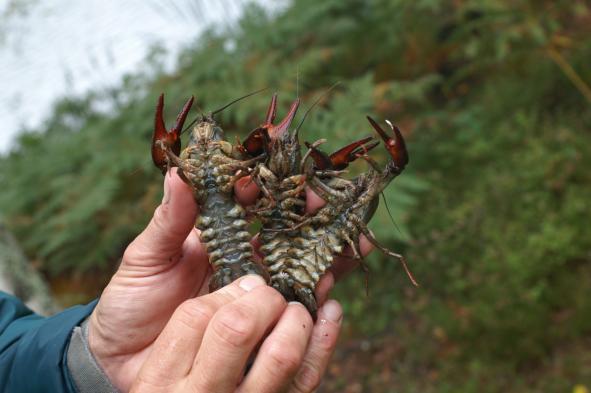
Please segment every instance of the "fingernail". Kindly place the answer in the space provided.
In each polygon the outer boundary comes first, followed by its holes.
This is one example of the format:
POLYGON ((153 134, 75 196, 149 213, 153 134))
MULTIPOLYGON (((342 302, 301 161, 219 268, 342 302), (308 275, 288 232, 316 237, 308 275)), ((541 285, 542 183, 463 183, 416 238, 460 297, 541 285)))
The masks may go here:
POLYGON ((338 323, 342 321, 343 314, 342 309, 339 303, 334 300, 327 300, 320 310, 321 317, 333 322, 338 323))
POLYGON ((165 175, 164 184, 163 186, 164 192, 161 204, 166 204, 169 202, 170 198, 170 187, 169 182, 171 177, 171 173, 172 172, 168 171, 165 175))
POLYGON ((239 287, 248 292, 257 287, 261 286, 266 285, 265 281, 260 276, 256 275, 247 275, 246 277, 242 278, 239 284, 239 287))

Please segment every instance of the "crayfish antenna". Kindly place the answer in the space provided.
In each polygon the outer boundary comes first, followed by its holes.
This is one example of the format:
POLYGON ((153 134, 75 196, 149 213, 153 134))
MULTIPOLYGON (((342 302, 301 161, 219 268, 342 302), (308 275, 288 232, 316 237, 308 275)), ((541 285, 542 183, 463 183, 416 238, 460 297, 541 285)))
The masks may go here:
POLYGON ((193 96, 186 102, 182 110, 177 117, 174 127, 167 131, 163 116, 164 98, 164 94, 161 94, 158 99, 155 116, 154 127, 151 150, 153 162, 165 174, 168 168, 169 164, 167 153, 168 150, 176 155, 180 155, 181 145, 180 135, 183 126, 194 100, 193 96))
POLYGON ((387 149, 398 172, 402 171, 409 161, 408 152, 406 148, 405 142, 401 132, 398 127, 394 125, 388 120, 387 123, 393 131, 393 137, 388 135, 370 116, 367 116, 368 121, 384 141, 386 149, 387 149))
POLYGON ((303 116, 298 125, 295 129, 294 129, 292 138, 296 138, 301 127, 309 114, 314 107, 319 104, 320 101, 324 98, 336 87, 340 84, 340 81, 337 81, 329 88, 318 97, 306 111, 303 116))
POLYGON ((212 117, 226 109, 232 105, 240 101, 257 94, 268 89, 268 87, 263 88, 242 96, 217 109, 212 112, 211 112, 210 116, 212 117))

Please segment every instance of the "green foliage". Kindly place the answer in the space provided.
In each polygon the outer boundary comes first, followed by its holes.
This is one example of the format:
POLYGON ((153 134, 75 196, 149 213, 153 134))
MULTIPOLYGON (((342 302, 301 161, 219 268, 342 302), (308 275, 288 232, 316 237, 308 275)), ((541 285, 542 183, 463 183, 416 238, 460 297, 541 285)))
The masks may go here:
MULTIPOLYGON (((388 372, 393 373, 398 391, 540 391, 545 385, 562 392, 589 380, 583 366, 561 367, 551 385, 541 381, 553 355, 559 359, 584 358, 565 351, 562 342, 586 340, 591 333, 590 277, 591 229, 587 220, 591 162, 589 93, 591 46, 591 9, 582 1, 557 1, 333 0, 322 1, 298 0, 274 16, 255 6, 249 7, 236 27, 228 31, 210 30, 180 56, 177 71, 164 75, 160 66, 161 49, 154 49, 148 71, 129 76, 119 89, 64 100, 56 105, 53 116, 39 129, 23 134, 18 147, 0 161, 0 208, 28 254, 50 274, 112 269, 128 241, 144 227, 161 195, 161 177, 150 161, 149 148, 155 99, 164 90, 169 121, 191 93, 204 110, 212 110, 245 93, 267 85, 279 91, 283 111, 297 93, 309 104, 335 82, 342 82, 310 114, 302 129, 303 140, 329 139, 325 148, 329 151, 371 132, 363 115, 392 119, 401 126, 409 142, 410 166, 384 194, 396 225, 391 223, 383 202, 371 225, 378 239, 389 247, 405 254, 422 287, 413 290, 398 262, 375 253, 370 257, 369 298, 364 296, 363 280, 357 274, 340 284, 336 291, 346 310, 346 331, 398 350, 385 361, 377 354, 363 365, 363 375, 345 372, 333 377, 326 388, 340 391, 361 379, 365 391, 389 391, 388 372)), ((223 112, 220 123, 232 133, 241 137, 262 121, 268 99, 261 94, 223 112)), ((386 155, 378 147, 375 159, 385 163, 386 155)), ((363 171, 365 163, 357 163, 351 171, 363 171)))

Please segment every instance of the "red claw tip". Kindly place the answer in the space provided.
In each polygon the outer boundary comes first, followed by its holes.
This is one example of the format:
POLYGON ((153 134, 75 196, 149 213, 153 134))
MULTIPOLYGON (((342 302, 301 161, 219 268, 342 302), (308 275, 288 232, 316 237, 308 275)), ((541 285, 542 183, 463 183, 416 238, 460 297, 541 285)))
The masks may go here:
POLYGON ((241 145, 244 152, 252 156, 257 156, 264 153, 268 140, 266 129, 262 127, 259 127, 254 130, 246 137, 245 141, 241 145))
POLYGON ((368 145, 366 144, 374 138, 370 136, 356 141, 342 148, 329 156, 335 170, 342 170, 348 167, 349 164, 354 161, 362 155, 376 146, 374 143, 368 145))
POLYGON ((271 103, 270 103, 265 120, 265 125, 271 125, 274 121, 276 115, 277 97, 277 93, 274 93, 272 97, 271 103))
POLYGON ((284 119, 277 125, 269 128, 269 135, 271 139, 278 139, 284 135, 285 135, 291 124, 296 114, 300 104, 300 100, 298 97, 292 104, 288 113, 284 119))
POLYGON ((171 131, 181 134, 182 128, 190 110, 194 101, 194 96, 191 96, 184 105, 182 110, 177 117, 176 122, 174 127, 171 131))
POLYGON ((161 94, 158 99, 155 116, 154 131, 152 141, 152 156, 154 164, 158 167, 165 173, 168 165, 168 160, 166 152, 163 148, 168 148, 176 155, 180 154, 181 147, 180 134, 184 123, 194 100, 192 96, 185 104, 182 110, 178 116, 175 125, 172 129, 168 130, 166 128, 163 115, 164 99, 164 94, 161 94))
POLYGON ((307 148, 310 149, 310 156, 313 160, 316 168, 320 170, 333 169, 333 164, 330 157, 325 153, 318 149, 313 145, 308 142, 304 142, 307 148))
POLYGON ((397 127, 387 120, 387 122, 393 132, 393 137, 389 136, 371 117, 367 116, 367 118, 370 123, 383 140, 390 155, 396 166, 402 169, 407 165, 409 161, 408 154, 403 136, 398 127, 397 127))

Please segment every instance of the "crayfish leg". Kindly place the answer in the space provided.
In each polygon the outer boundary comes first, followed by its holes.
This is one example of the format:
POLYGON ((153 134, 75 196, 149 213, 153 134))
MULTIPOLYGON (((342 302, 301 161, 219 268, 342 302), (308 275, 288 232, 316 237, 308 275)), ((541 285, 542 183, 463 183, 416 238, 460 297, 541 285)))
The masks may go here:
POLYGON ((391 256, 398 259, 402 265, 408 277, 412 283, 415 287, 419 287, 418 283, 414 277, 407 264, 405 257, 400 254, 396 253, 381 245, 378 241, 369 230, 364 222, 360 220, 356 220, 355 224, 356 223, 359 229, 374 246, 386 255, 391 256))

